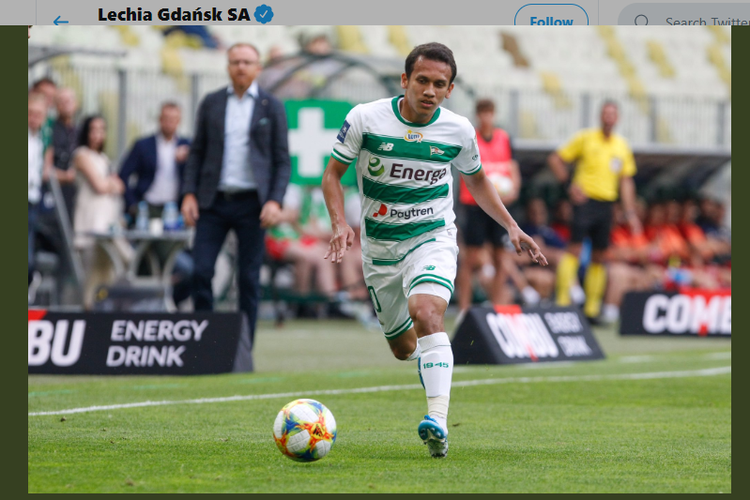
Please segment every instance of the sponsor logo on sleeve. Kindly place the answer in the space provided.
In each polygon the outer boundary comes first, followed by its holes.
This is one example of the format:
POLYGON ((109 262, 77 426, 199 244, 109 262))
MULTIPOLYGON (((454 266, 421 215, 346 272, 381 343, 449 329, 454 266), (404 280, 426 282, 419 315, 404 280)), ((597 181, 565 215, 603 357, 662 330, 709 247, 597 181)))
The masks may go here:
POLYGON ((343 143, 345 140, 347 134, 350 127, 350 124, 345 120, 337 136, 338 141, 343 143))

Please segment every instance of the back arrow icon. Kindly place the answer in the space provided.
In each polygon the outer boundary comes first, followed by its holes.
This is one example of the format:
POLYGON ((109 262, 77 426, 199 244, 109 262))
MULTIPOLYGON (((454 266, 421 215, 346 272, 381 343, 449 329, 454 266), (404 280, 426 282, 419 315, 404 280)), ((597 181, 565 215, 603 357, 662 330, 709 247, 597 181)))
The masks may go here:
POLYGON ((65 24, 70 22, 68 21, 64 21, 60 20, 61 15, 60 17, 60 15, 53 21, 54 25, 58 26, 60 24, 65 24))

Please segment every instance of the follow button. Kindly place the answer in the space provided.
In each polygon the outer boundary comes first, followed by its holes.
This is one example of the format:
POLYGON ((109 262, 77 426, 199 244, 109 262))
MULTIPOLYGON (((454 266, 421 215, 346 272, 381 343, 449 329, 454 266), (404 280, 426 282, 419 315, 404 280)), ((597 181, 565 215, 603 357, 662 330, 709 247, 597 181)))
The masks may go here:
POLYGON ((589 25, 589 18, 587 12, 579 4, 565 3, 546 4, 538 3, 532 3, 522 6, 516 13, 514 19, 514 25, 551 26, 574 26, 589 25))

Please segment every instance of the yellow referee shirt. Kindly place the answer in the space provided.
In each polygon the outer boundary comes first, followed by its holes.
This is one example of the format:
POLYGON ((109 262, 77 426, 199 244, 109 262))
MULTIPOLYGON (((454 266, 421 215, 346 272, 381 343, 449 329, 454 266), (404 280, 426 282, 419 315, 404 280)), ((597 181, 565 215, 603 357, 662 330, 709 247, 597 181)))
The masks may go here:
POLYGON ((567 163, 577 162, 572 182, 578 184, 589 198, 601 201, 614 201, 618 199, 620 176, 633 176, 636 172, 635 161, 631 150, 627 142, 622 136, 612 133, 607 140, 600 128, 583 130, 577 133, 569 143, 558 149, 557 154, 567 163))

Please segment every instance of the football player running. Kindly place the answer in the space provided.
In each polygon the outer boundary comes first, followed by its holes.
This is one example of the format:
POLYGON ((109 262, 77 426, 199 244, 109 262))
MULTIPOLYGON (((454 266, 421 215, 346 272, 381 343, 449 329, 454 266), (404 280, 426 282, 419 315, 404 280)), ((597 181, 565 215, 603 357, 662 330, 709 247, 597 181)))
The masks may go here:
POLYGON ((517 254, 526 252, 534 262, 547 266, 547 261, 534 240, 522 231, 505 208, 496 189, 482 170, 475 130, 469 120, 441 107, 443 100, 450 97, 457 71, 452 51, 441 43, 428 43, 417 47, 407 56, 401 80, 404 95, 358 105, 350 111, 338 135, 322 180, 322 186, 332 225, 332 236, 326 257, 338 264, 353 243, 354 231, 345 221, 343 189, 340 181, 350 164, 355 166, 362 201, 361 234, 363 269, 366 283, 386 339, 395 357, 401 360, 418 361, 418 371, 427 396, 427 414, 418 426, 418 433, 433 457, 445 457, 448 450, 447 419, 453 368, 453 355, 449 338, 444 326, 444 315, 453 291, 458 252, 453 204, 451 165, 459 171, 472 195, 482 209, 506 229, 517 254))

